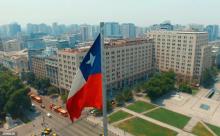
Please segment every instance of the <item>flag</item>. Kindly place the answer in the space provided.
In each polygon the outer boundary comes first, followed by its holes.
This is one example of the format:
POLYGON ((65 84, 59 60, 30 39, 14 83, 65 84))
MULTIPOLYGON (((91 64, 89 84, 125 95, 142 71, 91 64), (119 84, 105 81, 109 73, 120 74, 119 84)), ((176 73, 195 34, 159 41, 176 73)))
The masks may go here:
POLYGON ((79 118, 83 109, 86 107, 93 107, 98 109, 102 109, 102 83, 101 62, 101 49, 100 36, 99 34, 97 38, 95 41, 88 52, 85 56, 73 80, 71 88, 68 97, 66 105, 67 109, 68 112, 72 121, 79 118))

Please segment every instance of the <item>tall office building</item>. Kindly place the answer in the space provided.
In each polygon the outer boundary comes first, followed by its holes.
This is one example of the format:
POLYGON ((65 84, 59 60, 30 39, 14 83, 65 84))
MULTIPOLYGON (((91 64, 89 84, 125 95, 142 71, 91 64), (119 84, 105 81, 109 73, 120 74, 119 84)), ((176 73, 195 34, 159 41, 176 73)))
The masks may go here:
POLYGON ((16 23, 12 23, 12 24, 7 25, 7 36, 11 37, 16 36, 17 36, 17 34, 21 32, 21 26, 20 25, 16 23))
POLYGON ((205 32, 188 32, 166 31, 154 31, 149 33, 148 32, 148 37, 152 38, 154 39, 155 47, 156 68, 161 71, 167 71, 171 70, 175 72, 177 76, 178 81, 183 82, 199 83, 201 79, 202 72, 206 69, 211 67, 211 46, 208 45, 208 34, 205 32))
POLYGON ((0 51, 4 51, 2 40, 0 37, 0 51))
POLYGON ((219 26, 217 25, 210 25, 206 26, 206 29, 205 29, 208 33, 208 37, 209 41, 212 41, 217 40, 219 31, 219 26))
POLYGON ((87 25, 84 25, 80 26, 80 28, 81 38, 82 42, 88 41, 89 39, 89 26, 87 25))
POLYGON ((133 39, 136 38, 136 28, 134 24, 130 23, 125 23, 121 25, 121 30, 120 28, 121 31, 121 35, 122 33, 123 38, 129 38, 133 39))
POLYGON ((116 38, 121 37, 120 32, 120 26, 118 22, 105 22, 104 27, 104 35, 105 37, 116 38))
MULTIPOLYGON (((148 75, 152 73, 154 69, 153 64, 153 40, 147 39, 135 39, 133 40, 114 40, 106 41, 105 46, 105 58, 106 74, 107 86, 108 90, 111 90, 125 87, 126 86, 132 85, 136 83, 141 80, 148 78, 148 75)), ((61 88, 68 91, 71 87, 72 81, 81 62, 90 47, 91 46, 82 46, 84 47, 79 47, 75 49, 67 49, 62 51, 58 51, 58 69, 59 77, 58 75, 60 87, 61 88)))

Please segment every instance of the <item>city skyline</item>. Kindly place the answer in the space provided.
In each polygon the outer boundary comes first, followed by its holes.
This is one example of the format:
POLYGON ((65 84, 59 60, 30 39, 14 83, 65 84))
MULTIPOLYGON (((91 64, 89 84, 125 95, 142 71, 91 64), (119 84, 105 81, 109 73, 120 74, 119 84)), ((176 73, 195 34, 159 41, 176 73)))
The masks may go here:
POLYGON ((134 1, 127 1, 123 0, 119 1, 113 0, 112 1, 102 0, 85 1, 85 0, 78 1, 72 0, 57 0, 55 4, 54 1, 50 0, 45 1, 41 0, 36 1, 34 0, 23 0, 17 1, 7 0, 0 0, 0 12, 1 20, 0 25, 7 24, 14 22, 18 22, 23 26, 29 23, 34 23, 38 24, 41 23, 52 24, 53 22, 57 22, 61 24, 85 24, 83 23, 92 24, 98 24, 102 21, 106 22, 113 21, 124 23, 130 22, 134 23, 138 26, 145 26, 158 23, 166 20, 170 20, 174 24, 190 24, 195 23, 207 25, 208 24, 220 24, 220 19, 214 16, 209 15, 220 12, 218 6, 220 3, 218 0, 202 1, 197 0, 193 1, 189 0, 181 1, 174 0, 164 1, 163 0, 147 1, 142 0, 138 2, 134 1))

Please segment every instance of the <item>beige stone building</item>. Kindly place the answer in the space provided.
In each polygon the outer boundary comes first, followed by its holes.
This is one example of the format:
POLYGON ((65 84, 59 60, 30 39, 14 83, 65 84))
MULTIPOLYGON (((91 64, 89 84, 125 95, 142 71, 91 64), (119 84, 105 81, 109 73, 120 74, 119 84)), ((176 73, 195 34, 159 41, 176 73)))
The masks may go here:
MULTIPOLYGON (((131 85, 135 83, 140 80, 146 79, 153 71, 153 47, 153 41, 148 39, 136 39, 134 40, 111 40, 105 43, 105 61, 106 73, 107 87, 108 89, 121 88, 125 86, 131 85)), ((81 62, 84 56, 90 47, 91 46, 83 46, 85 47, 80 47, 76 49, 68 49, 58 52, 58 75, 60 87, 66 90, 70 90, 72 81, 81 62)))
POLYGON ((45 60, 45 56, 39 55, 35 55, 37 56, 32 56, 31 60, 32 58, 32 68, 33 72, 37 78, 43 79, 47 77, 46 74, 46 69, 45 60))
POLYGON ((16 73, 27 72, 29 70, 28 65, 28 59, 27 50, 22 50, 20 51, 3 52, 0 52, 0 63, 4 64, 3 65, 11 70, 16 73))
POLYGON ((54 86, 59 87, 58 76, 58 61, 57 56, 50 56, 52 57, 47 57, 45 60, 46 73, 46 77, 50 80, 50 84, 54 86))
POLYGON ((167 71, 171 70, 178 74, 177 79, 182 82, 183 81, 194 83, 199 83, 201 79, 202 72, 207 68, 211 67, 211 48, 208 44, 208 33, 204 32, 187 32, 167 31, 154 31, 147 34, 148 36, 149 37, 154 39, 155 49, 156 68, 161 71, 167 71))

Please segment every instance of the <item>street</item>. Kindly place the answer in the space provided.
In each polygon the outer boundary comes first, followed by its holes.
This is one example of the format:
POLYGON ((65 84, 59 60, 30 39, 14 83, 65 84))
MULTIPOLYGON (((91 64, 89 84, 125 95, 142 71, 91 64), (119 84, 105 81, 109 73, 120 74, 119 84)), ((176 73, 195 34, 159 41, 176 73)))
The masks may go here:
MULTIPOLYGON (((43 102, 41 103, 46 106, 44 107, 46 108, 41 108, 40 106, 41 104, 34 101, 31 102, 34 103, 36 111, 35 115, 28 115, 30 119, 31 118, 32 118, 31 122, 27 123, 28 124, 23 124, 17 127, 10 130, 10 132, 17 132, 18 136, 30 136, 33 134, 40 136, 43 129, 48 127, 52 129, 52 132, 54 132, 60 136, 97 136, 101 134, 103 129, 98 125, 93 123, 86 120, 87 115, 83 114, 82 113, 82 118, 72 123, 68 117, 64 117, 58 113, 52 111, 49 107, 50 104, 53 103, 51 99, 49 97, 45 96, 41 96, 43 102), (52 116, 50 119, 47 115, 49 112, 52 116)), ((112 136, 112 133, 108 134, 112 136)))

